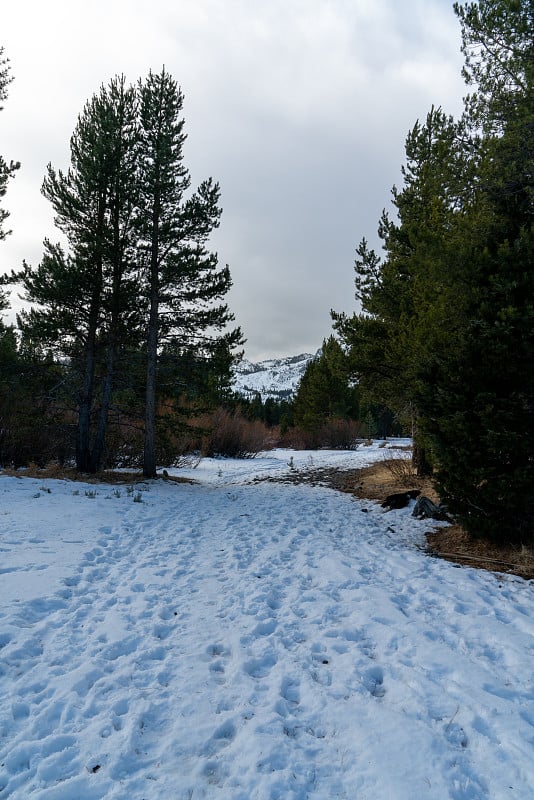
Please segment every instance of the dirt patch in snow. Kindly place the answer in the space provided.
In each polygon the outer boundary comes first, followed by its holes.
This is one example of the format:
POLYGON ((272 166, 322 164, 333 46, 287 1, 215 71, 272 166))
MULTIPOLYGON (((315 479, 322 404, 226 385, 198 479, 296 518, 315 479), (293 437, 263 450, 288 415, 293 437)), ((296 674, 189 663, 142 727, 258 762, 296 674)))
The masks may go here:
POLYGON ((404 459, 386 459, 376 462, 370 466, 356 471, 354 476, 349 476, 343 489, 362 499, 370 499, 382 502, 389 495, 399 492, 414 490, 418 490, 435 502, 439 500, 430 480, 417 477, 413 472, 410 462, 404 459))
MULTIPOLYGON (((141 471, 123 471, 105 470, 92 474, 80 472, 73 468, 63 467, 56 464, 52 464, 42 468, 34 465, 19 469, 4 468, 0 473, 19 478, 36 478, 40 480, 48 479, 61 480, 66 480, 91 484, 98 484, 102 483, 122 485, 135 485, 148 482, 148 479, 144 478, 141 471)), ((195 483, 190 479, 170 475, 165 471, 157 477, 161 479, 178 483, 195 483)))

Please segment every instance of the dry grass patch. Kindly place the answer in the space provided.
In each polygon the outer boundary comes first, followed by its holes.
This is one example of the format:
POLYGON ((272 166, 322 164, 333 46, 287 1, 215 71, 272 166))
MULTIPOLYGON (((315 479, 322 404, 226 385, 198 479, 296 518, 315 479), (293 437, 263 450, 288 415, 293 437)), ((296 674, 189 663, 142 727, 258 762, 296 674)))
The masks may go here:
POLYGON ((458 524, 426 534, 430 551, 441 558, 456 563, 480 569, 517 575, 526 579, 534 579, 534 550, 525 547, 499 546, 489 541, 471 537, 458 524))
MULTIPOLYGON (((42 480, 47 479, 65 480, 93 484, 132 485, 147 482, 141 471, 125 471, 103 470, 93 474, 79 472, 75 468, 63 467, 56 463, 53 463, 41 468, 34 464, 30 464, 27 468, 18 470, 7 468, 0 471, 1 474, 19 478, 34 478, 42 480)), ((194 480, 168 475, 157 475, 165 480, 178 483, 194 483, 194 480)))
POLYGON ((411 459, 401 458, 383 458, 381 464, 392 476, 395 481, 401 486, 408 485, 417 486, 421 481, 414 468, 411 459))
POLYGON ((417 477, 409 460, 386 458, 355 472, 351 480, 346 482, 344 490, 352 493, 359 498, 377 500, 381 502, 389 495, 393 493, 417 489, 435 502, 439 501, 430 479, 417 477))

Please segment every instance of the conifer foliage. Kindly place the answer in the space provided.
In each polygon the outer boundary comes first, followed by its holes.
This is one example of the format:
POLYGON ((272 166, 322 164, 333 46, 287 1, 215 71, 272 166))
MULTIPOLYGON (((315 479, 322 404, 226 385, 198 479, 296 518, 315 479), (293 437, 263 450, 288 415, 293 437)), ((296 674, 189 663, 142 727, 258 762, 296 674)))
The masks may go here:
POLYGON ((49 166, 42 190, 54 208, 56 224, 68 239, 69 251, 46 240, 44 257, 36 269, 27 266, 12 278, 21 282, 33 307, 18 317, 23 339, 40 342, 66 364, 77 419, 76 456, 78 470, 96 472, 105 460, 107 431, 110 415, 118 410, 122 398, 144 395, 145 417, 144 473, 151 478, 156 475, 156 423, 158 364, 163 347, 168 361, 174 353, 177 359, 196 348, 198 357, 207 358, 212 351, 229 350, 242 339, 239 330, 221 333, 232 317, 226 305, 217 302, 231 286, 229 268, 217 269, 217 256, 206 249, 207 239, 220 218, 219 187, 210 178, 189 194, 190 176, 183 164, 184 122, 181 116, 183 95, 165 68, 158 76, 151 72, 145 81, 129 87, 123 75, 115 78, 84 106, 71 140, 71 165, 66 174, 49 166), (140 378, 145 360, 145 382, 140 378))
MULTIPOLYGON (((172 351, 181 352, 195 345, 199 354, 210 350, 213 355, 222 348, 220 338, 206 337, 206 331, 221 331, 232 319, 227 306, 218 302, 229 290, 231 281, 228 267, 217 269, 217 256, 207 250, 206 243, 213 229, 218 226, 221 213, 219 205, 220 187, 210 179, 205 180, 192 195, 184 197, 190 185, 190 175, 183 165, 184 121, 181 115, 183 96, 174 79, 164 70, 158 75, 151 73, 139 88, 141 153, 139 182, 141 202, 137 218, 139 237, 138 253, 141 276, 148 303, 144 468, 145 477, 154 477, 156 472, 156 389, 158 353, 163 341, 172 351)), ((224 338, 225 347, 230 348, 240 342, 240 332, 235 330, 224 338)))
POLYGON ((334 336, 330 336, 323 344, 320 353, 309 362, 299 384, 293 407, 293 422, 300 446, 311 448, 326 446, 349 448, 354 446, 360 431, 358 420, 360 411, 358 387, 350 381, 346 355, 339 342, 334 336))
POLYGON ((131 345, 139 338, 142 321, 135 271, 135 235, 133 216, 136 205, 136 180, 138 133, 136 93, 121 76, 113 80, 88 102, 81 113, 71 140, 71 165, 67 172, 57 171, 49 164, 42 191, 53 207, 56 225, 66 236, 71 250, 66 254, 60 245, 45 241, 44 257, 36 270, 27 265, 17 279, 22 281, 31 310, 20 313, 19 324, 23 338, 39 342, 70 364, 69 379, 73 388, 77 415, 76 458, 78 470, 95 473, 100 467, 103 459, 110 408, 117 377, 119 355, 127 342, 131 345))
POLYGON ((407 138, 403 185, 392 193, 398 217, 392 221, 385 214, 378 229, 386 252, 382 260, 362 242, 356 264, 356 289, 364 312, 350 317, 334 314, 335 326, 348 346, 353 372, 369 391, 386 398, 397 411, 409 406, 417 422, 419 444, 428 448, 443 498, 469 531, 505 542, 530 542, 534 536, 534 427, 534 369, 533 179, 532 175, 534 130, 533 57, 534 8, 529 0, 481 0, 477 3, 454 4, 461 24, 466 80, 476 88, 466 99, 463 117, 457 122, 433 108, 422 125, 418 121, 407 138))
POLYGON ((317 431, 327 420, 338 419, 358 419, 358 389, 349 385, 347 362, 346 357, 338 341, 333 335, 323 342, 320 354, 310 361, 300 382, 294 404, 294 416, 295 424, 308 431, 317 431))
MULTIPOLYGON (((0 112, 2 109, 1 103, 7 98, 7 88, 13 79, 10 73, 9 61, 4 55, 4 48, 0 46, 0 112)), ((5 161, 4 157, 0 154, 0 201, 7 192, 7 185, 9 180, 20 166, 19 162, 10 161, 9 163, 5 161)), ((4 209, 0 208, 0 241, 4 239, 9 232, 4 230, 4 222, 10 214, 4 209)))

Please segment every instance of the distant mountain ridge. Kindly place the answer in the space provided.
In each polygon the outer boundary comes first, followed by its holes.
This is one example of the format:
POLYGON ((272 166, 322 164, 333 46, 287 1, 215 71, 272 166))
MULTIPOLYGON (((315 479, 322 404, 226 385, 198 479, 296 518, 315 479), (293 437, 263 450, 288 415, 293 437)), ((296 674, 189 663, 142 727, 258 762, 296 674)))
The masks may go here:
POLYGON ((259 393, 263 401, 269 397, 276 399, 288 399, 294 395, 308 364, 316 355, 304 353, 299 355, 276 359, 270 359, 255 363, 243 359, 234 370, 234 391, 248 398, 252 398, 259 393))

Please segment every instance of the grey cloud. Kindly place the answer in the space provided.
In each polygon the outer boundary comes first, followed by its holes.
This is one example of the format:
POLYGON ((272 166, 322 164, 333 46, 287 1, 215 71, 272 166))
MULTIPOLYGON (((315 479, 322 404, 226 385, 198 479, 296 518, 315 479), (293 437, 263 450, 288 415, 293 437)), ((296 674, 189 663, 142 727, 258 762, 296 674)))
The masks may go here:
POLYGON ((46 163, 67 167, 69 138, 84 102, 117 72, 124 72, 131 81, 165 64, 183 87, 188 138, 184 154, 195 184, 210 174, 221 183, 224 218, 212 241, 222 263, 230 263, 234 284, 229 300, 247 339, 247 357, 256 358, 316 350, 330 330, 330 308, 349 311, 354 308, 352 267, 355 247, 364 234, 373 242, 379 215, 389 200, 390 187, 398 181, 405 135, 418 117, 424 116, 433 102, 454 113, 459 109, 464 88, 460 78, 459 27, 446 0, 328 0, 267 0, 259 4, 243 0, 166 0, 111 3, 98 0, 90 5, 53 0, 36 6, 35 27, 28 30, 23 4, 10 4, 3 21, 2 42, 13 63, 15 82, 0 117, 1 153, 23 161, 22 171, 12 184, 3 203, 12 213, 13 236, 0 247, 0 271, 19 264, 23 257, 36 264, 44 235, 59 238, 51 227, 51 211, 39 193, 46 163))

